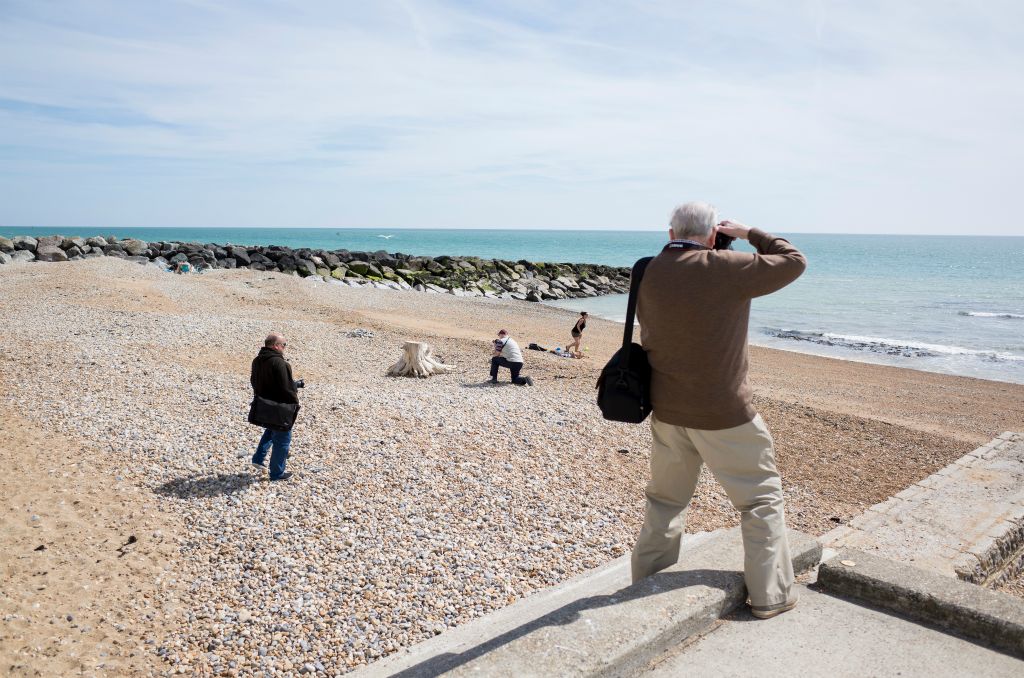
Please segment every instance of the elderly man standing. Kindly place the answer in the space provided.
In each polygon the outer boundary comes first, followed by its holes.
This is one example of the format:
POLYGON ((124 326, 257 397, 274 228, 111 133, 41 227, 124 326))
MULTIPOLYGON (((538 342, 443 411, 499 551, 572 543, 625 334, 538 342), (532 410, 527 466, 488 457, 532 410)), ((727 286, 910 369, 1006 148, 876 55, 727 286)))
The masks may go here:
POLYGON ((292 476, 285 468, 291 442, 291 429, 299 408, 297 389, 303 386, 303 381, 293 381, 291 367, 283 355, 288 343, 281 333, 273 332, 266 337, 264 346, 253 361, 251 368, 251 384, 255 395, 253 409, 250 413, 249 422, 266 427, 252 458, 252 464, 262 469, 268 451, 272 450, 269 466, 269 480, 286 480, 292 476))
POLYGON ((645 520, 632 555, 632 573, 634 582, 677 563, 686 510, 697 485, 702 465, 706 463, 740 514, 745 556, 745 580, 753 616, 767 619, 795 607, 794 577, 785 526, 781 478, 776 468, 772 437, 752 403, 752 390, 748 380, 748 325, 751 299, 779 290, 799 277, 806 267, 806 258, 786 240, 730 220, 719 223, 713 206, 693 201, 676 209, 671 219, 670 241, 648 265, 639 289, 638 312, 642 343, 651 364, 652 436, 651 479, 647 487, 645 520), (758 253, 713 249, 717 232, 750 241, 758 253))

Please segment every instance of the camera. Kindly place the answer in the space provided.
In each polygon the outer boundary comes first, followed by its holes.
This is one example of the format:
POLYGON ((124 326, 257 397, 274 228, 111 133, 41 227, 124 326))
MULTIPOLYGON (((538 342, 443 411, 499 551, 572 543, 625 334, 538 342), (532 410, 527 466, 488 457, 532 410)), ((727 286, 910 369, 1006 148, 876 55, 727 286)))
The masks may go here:
POLYGON ((713 249, 718 250, 732 249, 732 244, 736 239, 735 237, 726 235, 720 232, 717 232, 713 249))
POLYGON ((304 379, 302 379, 294 381, 294 384, 296 389, 300 389, 305 387, 304 379))

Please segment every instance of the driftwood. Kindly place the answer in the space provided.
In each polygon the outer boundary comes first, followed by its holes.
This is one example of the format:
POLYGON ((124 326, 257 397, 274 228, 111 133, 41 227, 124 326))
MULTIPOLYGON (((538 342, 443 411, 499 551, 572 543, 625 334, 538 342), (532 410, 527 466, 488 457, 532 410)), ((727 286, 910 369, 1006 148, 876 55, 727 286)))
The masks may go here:
POLYGON ((432 356, 432 349, 428 343, 407 341, 403 345, 403 355, 400 360, 390 367, 387 373, 390 376, 412 376, 425 378, 432 375, 447 373, 455 368, 452 366, 443 364, 432 356))

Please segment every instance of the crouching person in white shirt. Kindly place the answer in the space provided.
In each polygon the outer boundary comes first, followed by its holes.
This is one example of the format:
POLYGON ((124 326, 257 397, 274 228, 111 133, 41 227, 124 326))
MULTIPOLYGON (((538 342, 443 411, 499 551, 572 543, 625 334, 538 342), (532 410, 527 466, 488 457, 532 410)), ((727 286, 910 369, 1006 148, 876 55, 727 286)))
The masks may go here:
POLYGON ((528 376, 523 377, 519 376, 524 364, 523 356, 517 343, 508 334, 506 330, 502 329, 498 332, 498 337, 494 342, 494 351, 491 359, 490 380, 492 384, 498 384, 498 372, 500 367, 506 367, 510 370, 512 383, 522 385, 533 386, 533 380, 528 376))

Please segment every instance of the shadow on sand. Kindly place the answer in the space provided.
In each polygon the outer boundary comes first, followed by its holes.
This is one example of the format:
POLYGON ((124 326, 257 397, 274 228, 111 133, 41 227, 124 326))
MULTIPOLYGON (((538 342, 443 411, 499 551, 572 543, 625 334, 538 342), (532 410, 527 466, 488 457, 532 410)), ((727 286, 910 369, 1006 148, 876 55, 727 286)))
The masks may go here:
POLYGON ((185 499, 206 498, 232 494, 242 491, 252 484, 262 480, 262 476, 252 472, 244 473, 216 474, 198 474, 169 481, 157 487, 155 491, 159 494, 185 499))

